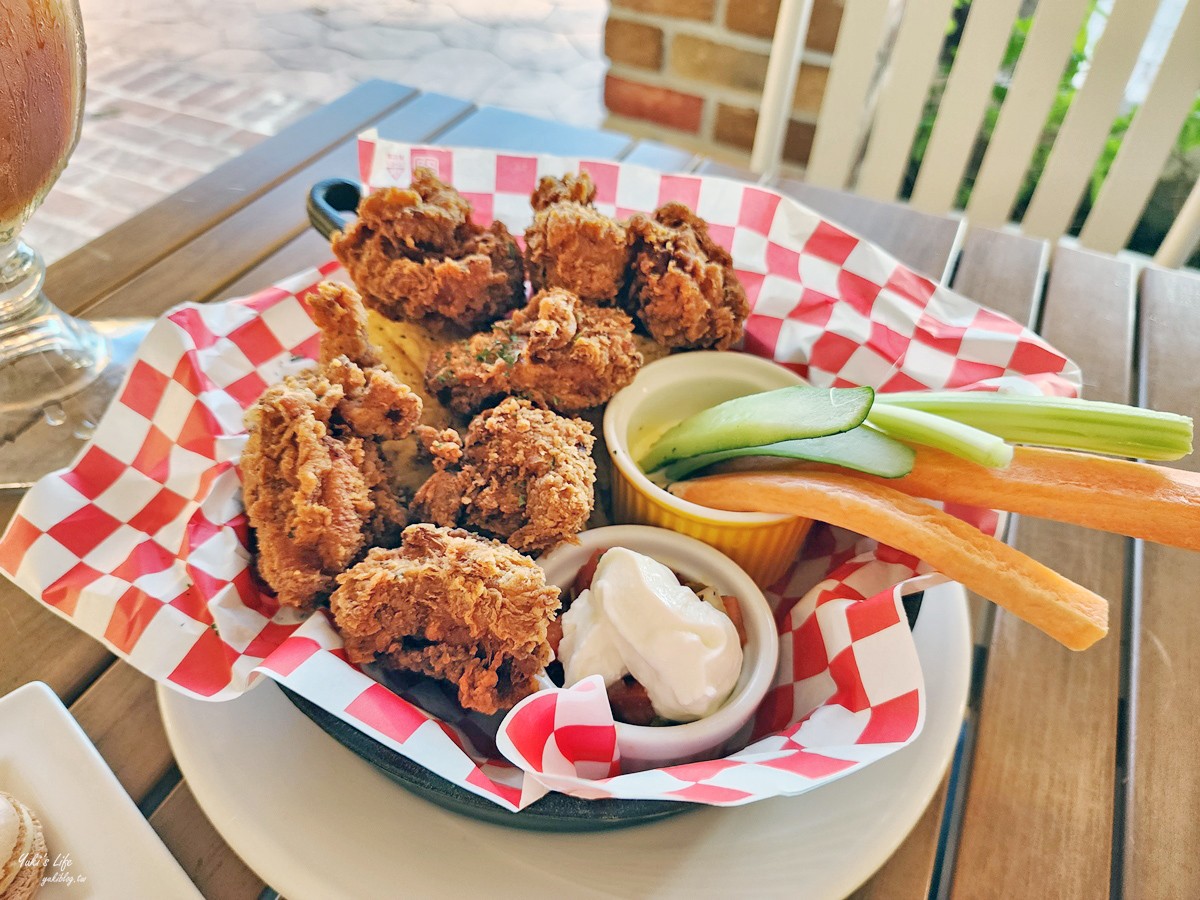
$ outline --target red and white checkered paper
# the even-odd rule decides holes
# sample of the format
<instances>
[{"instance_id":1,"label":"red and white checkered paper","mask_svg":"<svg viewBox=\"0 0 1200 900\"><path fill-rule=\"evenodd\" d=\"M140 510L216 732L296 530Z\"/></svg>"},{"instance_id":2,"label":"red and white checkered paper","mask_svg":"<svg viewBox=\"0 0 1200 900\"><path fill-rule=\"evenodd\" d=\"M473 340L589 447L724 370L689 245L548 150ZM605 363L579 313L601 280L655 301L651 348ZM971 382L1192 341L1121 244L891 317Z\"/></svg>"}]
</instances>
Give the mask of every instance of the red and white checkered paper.
<instances>
[{"instance_id":1,"label":"red and white checkered paper","mask_svg":"<svg viewBox=\"0 0 1200 900\"><path fill-rule=\"evenodd\" d=\"M254 573L236 463L244 442L243 413L269 384L315 357L319 338L303 300L324 277L345 277L333 262L246 298L207 306L185 304L166 315L151 332L124 387L75 464L40 481L27 493L0 544L0 570L41 601L153 678L191 696L219 700L238 697L264 673L439 775L515 811L552 789L586 797L673 799L728 806L808 790L892 752L917 735L924 716L923 679L899 598L940 578L919 561L836 529L816 529L801 559L768 593L779 614L781 661L774 687L758 712L751 745L724 759L621 775L611 712L595 683L542 692L524 701L501 722L459 710L429 681L388 687L346 661L340 639L323 612L306 618L280 606ZM745 350L770 357L821 385L871 384L889 390L951 387L1077 393L1078 368L1029 331L914 274L880 251L773 191L720 179L674 175L608 162L387 144L368 134L359 146L364 179L374 186L407 182L414 165L432 165L473 201L480 222L497 215L519 234L531 216L526 200L539 175L586 169L597 185L599 208L622 216L679 198L708 218L715 239L730 247L753 306ZM952 510L989 531L997 525L992 512Z\"/></svg>"}]
</instances>

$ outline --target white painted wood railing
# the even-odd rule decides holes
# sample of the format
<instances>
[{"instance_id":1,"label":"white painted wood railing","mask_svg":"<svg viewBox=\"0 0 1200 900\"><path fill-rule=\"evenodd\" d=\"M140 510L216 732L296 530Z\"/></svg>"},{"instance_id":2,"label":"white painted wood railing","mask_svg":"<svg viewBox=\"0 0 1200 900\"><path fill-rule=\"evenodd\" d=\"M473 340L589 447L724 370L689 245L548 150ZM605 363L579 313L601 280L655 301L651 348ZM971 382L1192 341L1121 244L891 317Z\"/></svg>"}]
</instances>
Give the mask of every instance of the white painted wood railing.
<instances>
[{"instance_id":1,"label":"white painted wood railing","mask_svg":"<svg viewBox=\"0 0 1200 900\"><path fill-rule=\"evenodd\" d=\"M934 78L954 0L847 0L805 177L811 182L887 200L897 199ZM1056 137L1020 225L1024 232L1055 241L1069 229L1121 108L1125 90L1158 9L1158 0L1116 0ZM1005 99L975 178L965 214L969 224L995 227L1009 222L1089 5L1088 0L1041 0L1010 78ZM1146 98L1138 108L1079 235L1081 245L1113 254L1124 247L1140 217L1200 88L1200 0L1188 0ZM953 211L1019 10L1021 0L972 0L909 203L935 215ZM767 173L778 166L812 0L782 0L751 162L753 170ZM1200 242L1200 194L1194 189L1154 260L1166 266L1182 265Z\"/></svg>"}]
</instances>

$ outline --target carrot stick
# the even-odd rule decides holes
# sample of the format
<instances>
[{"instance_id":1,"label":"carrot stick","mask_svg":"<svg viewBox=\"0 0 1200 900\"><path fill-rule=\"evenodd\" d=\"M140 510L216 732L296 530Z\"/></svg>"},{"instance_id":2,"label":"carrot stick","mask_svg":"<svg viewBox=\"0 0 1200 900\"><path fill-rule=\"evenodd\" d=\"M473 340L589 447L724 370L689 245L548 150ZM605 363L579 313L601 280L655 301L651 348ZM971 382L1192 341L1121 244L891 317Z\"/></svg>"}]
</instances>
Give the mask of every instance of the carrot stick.
<instances>
[{"instance_id":1,"label":"carrot stick","mask_svg":"<svg viewBox=\"0 0 1200 900\"><path fill-rule=\"evenodd\" d=\"M921 558L950 578L1015 614L1074 651L1085 649L1107 633L1107 601L1016 550L947 513L897 491L845 474L760 472L717 475L675 484L671 490L686 500L718 509L793 514L844 527Z\"/></svg>"},{"instance_id":2,"label":"carrot stick","mask_svg":"<svg viewBox=\"0 0 1200 900\"><path fill-rule=\"evenodd\" d=\"M1186 549L1200 550L1200 474L1168 467L1066 451L1017 446L1009 467L1000 469L981 466L934 448L918 447L912 473L897 479L883 479L858 473L854 476L914 496L1012 512L1120 534ZM803 464L787 471L842 471L827 465Z\"/></svg>"},{"instance_id":3,"label":"carrot stick","mask_svg":"<svg viewBox=\"0 0 1200 900\"><path fill-rule=\"evenodd\" d=\"M734 626L739 638L740 646L745 647L748 641L748 637L739 600L736 596L723 595L721 599L727 616Z\"/></svg>"}]
</instances>

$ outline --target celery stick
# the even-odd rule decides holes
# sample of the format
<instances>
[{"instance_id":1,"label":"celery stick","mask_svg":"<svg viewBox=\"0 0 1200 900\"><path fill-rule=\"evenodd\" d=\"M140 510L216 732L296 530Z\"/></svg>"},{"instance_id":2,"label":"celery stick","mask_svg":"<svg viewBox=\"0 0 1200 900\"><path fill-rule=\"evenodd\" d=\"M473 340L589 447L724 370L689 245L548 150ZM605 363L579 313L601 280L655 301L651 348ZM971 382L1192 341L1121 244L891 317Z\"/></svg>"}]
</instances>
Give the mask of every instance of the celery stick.
<instances>
[{"instance_id":1,"label":"celery stick","mask_svg":"<svg viewBox=\"0 0 1200 900\"><path fill-rule=\"evenodd\" d=\"M1191 417L1106 402L1057 397L1029 396L999 393L934 391L878 394L875 408L906 408L934 414L985 430L1009 442L1154 460L1172 460L1182 458L1192 451L1193 425Z\"/></svg>"},{"instance_id":2,"label":"celery stick","mask_svg":"<svg viewBox=\"0 0 1200 900\"><path fill-rule=\"evenodd\" d=\"M894 438L941 449L982 465L995 468L1005 468L1012 460L1013 449L1001 439L986 431L917 409L876 404L869 413L868 422Z\"/></svg>"},{"instance_id":3,"label":"celery stick","mask_svg":"<svg viewBox=\"0 0 1200 900\"><path fill-rule=\"evenodd\" d=\"M858 427L845 432L821 437L784 441L757 447L740 448L701 455L669 464L662 472L668 482L681 480L709 465L740 457L774 457L826 463L887 478L898 478L912 471L915 455L911 448L870 428Z\"/></svg>"},{"instance_id":4,"label":"celery stick","mask_svg":"<svg viewBox=\"0 0 1200 900\"><path fill-rule=\"evenodd\" d=\"M764 445L786 440L817 437L849 430L862 423L871 407L874 391L869 387L830 389L798 385L736 398L702 411L673 426L654 443L640 462L642 469L648 472L674 460L743 447Z\"/></svg>"}]
</instances>

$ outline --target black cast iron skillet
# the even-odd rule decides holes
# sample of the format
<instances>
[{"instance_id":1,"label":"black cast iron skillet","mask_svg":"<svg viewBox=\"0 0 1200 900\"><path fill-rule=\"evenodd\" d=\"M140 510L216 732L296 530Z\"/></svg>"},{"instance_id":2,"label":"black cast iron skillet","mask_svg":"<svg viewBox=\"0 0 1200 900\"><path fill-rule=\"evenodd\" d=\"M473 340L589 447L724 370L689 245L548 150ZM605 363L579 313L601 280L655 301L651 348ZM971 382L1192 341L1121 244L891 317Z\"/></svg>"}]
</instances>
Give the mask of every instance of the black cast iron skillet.
<instances>
[{"instance_id":1,"label":"black cast iron skillet","mask_svg":"<svg viewBox=\"0 0 1200 900\"><path fill-rule=\"evenodd\" d=\"M345 230L357 208L363 195L363 185L351 180L340 178L331 178L316 183L310 190L307 200L306 207L309 220L314 229L329 240L335 232Z\"/></svg>"}]
</instances>

